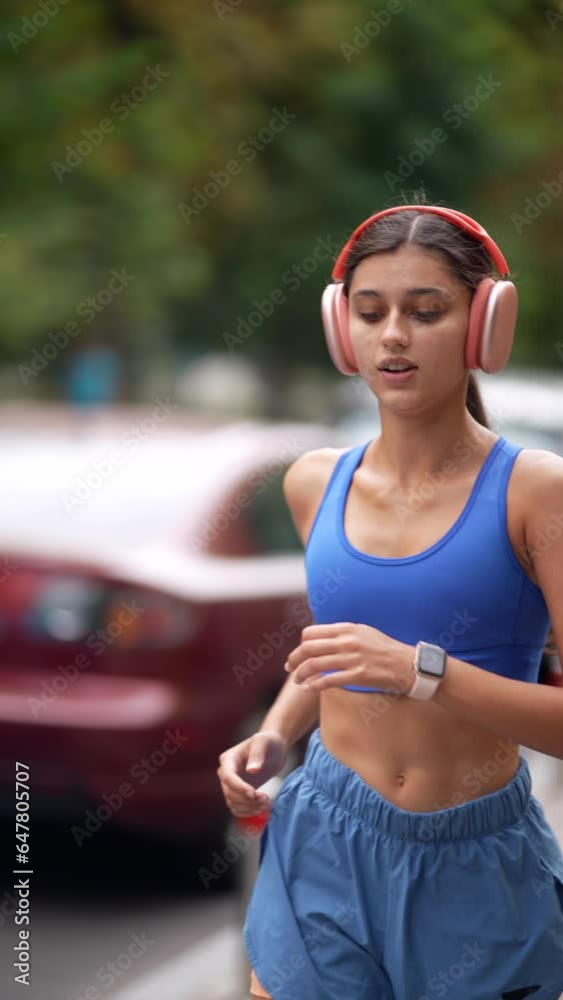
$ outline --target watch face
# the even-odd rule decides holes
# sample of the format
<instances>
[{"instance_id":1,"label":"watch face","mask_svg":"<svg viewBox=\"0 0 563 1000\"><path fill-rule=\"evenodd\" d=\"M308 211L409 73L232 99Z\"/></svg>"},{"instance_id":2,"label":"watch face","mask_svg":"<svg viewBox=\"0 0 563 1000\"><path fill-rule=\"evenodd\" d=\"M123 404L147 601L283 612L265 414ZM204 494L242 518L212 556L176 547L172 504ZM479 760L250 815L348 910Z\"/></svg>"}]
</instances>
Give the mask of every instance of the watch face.
<instances>
[{"instance_id":1,"label":"watch face","mask_svg":"<svg viewBox=\"0 0 563 1000\"><path fill-rule=\"evenodd\" d=\"M419 669L424 673L437 677L442 677L444 670L445 656L444 651L440 648L429 645L422 645L420 649L419 662Z\"/></svg>"}]
</instances>

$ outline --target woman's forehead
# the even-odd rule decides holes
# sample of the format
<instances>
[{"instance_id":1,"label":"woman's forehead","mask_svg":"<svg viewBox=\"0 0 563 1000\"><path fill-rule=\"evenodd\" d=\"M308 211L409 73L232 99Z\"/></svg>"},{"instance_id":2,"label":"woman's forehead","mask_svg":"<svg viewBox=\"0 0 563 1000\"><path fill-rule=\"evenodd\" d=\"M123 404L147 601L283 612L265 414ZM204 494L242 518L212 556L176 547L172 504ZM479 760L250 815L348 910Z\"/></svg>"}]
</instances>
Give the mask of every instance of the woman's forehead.
<instances>
[{"instance_id":1,"label":"woman's forehead","mask_svg":"<svg viewBox=\"0 0 563 1000\"><path fill-rule=\"evenodd\" d=\"M355 269L349 291L355 293L362 288L380 291L399 291L404 294L408 289L417 288L438 287L448 290L454 290L460 283L452 271L445 257L438 252L411 245L401 247L394 251L372 254L360 262Z\"/></svg>"}]
</instances>

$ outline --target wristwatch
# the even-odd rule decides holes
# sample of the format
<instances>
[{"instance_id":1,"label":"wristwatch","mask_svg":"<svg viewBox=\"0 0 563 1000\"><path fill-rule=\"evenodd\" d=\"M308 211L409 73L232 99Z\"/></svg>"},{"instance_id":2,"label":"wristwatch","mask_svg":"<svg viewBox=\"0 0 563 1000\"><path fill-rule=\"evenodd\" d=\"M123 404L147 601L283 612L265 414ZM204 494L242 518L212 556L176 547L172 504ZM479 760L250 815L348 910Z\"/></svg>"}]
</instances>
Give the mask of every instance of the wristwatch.
<instances>
[{"instance_id":1,"label":"wristwatch","mask_svg":"<svg viewBox=\"0 0 563 1000\"><path fill-rule=\"evenodd\" d=\"M409 697L427 701L432 698L445 673L447 657L446 651L440 647L420 640L415 648L413 664L415 672L415 682L407 693Z\"/></svg>"}]
</instances>

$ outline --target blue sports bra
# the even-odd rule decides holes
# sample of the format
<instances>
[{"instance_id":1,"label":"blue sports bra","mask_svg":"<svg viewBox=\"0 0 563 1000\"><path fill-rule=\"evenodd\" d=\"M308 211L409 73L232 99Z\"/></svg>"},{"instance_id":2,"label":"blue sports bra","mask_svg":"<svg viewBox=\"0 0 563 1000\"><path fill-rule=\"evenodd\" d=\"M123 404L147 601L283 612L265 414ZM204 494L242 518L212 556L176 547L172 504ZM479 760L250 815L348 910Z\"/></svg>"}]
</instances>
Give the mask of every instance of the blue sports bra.
<instances>
[{"instance_id":1,"label":"blue sports bra","mask_svg":"<svg viewBox=\"0 0 563 1000\"><path fill-rule=\"evenodd\" d=\"M371 441L343 452L336 464L315 517L305 549L308 601L316 624L347 622L368 624L394 638L414 646L420 639L440 646L454 657L508 678L537 682L541 658L549 627L549 613L542 592L528 577L512 551L506 523L506 493L511 470L521 448L499 436L480 469L465 507L455 523L439 541L418 554L402 558L382 558L359 551L348 540L344 531L345 504L353 475ZM383 689L343 685L349 691L378 691Z\"/></svg>"}]
</instances>

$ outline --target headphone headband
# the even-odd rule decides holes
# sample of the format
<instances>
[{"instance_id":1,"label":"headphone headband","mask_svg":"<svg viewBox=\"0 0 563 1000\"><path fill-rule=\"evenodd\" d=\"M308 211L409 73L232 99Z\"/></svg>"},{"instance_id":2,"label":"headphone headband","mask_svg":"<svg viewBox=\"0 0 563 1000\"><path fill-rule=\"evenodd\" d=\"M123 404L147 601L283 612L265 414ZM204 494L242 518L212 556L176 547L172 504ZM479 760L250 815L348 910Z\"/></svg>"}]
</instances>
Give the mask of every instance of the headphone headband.
<instances>
[{"instance_id":1,"label":"headphone headband","mask_svg":"<svg viewBox=\"0 0 563 1000\"><path fill-rule=\"evenodd\" d=\"M340 253L333 268L332 277L335 281L342 281L344 277L347 258L352 247L357 240L370 225L381 218L398 212L411 210L421 213L430 213L443 217L448 221L469 233L481 242L491 257L501 278L507 277L510 269L506 260L499 247L482 226L470 217L453 209L443 208L438 206L414 205L400 205L383 210L373 215L358 226Z\"/></svg>"}]
</instances>

